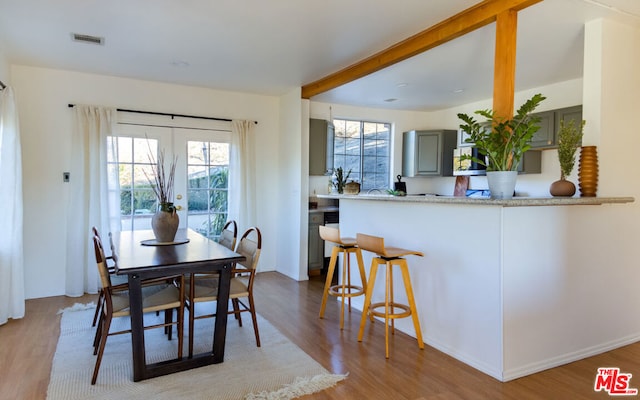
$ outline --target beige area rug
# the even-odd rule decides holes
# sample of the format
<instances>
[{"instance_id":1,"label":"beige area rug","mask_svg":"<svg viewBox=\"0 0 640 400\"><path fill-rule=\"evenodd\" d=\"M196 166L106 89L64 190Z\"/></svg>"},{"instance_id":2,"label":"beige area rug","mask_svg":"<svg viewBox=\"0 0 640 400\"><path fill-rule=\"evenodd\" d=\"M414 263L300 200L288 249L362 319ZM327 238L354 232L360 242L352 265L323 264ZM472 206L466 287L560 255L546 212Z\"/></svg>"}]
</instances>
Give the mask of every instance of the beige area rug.
<instances>
[{"instance_id":1,"label":"beige area rug","mask_svg":"<svg viewBox=\"0 0 640 400\"><path fill-rule=\"evenodd\" d=\"M95 328L90 327L94 310L79 306L63 312L61 323L61 333L54 358L47 396L47 400L99 399L291 399L323 390L344 379L346 375L331 374L303 351L284 336L267 321L259 316L259 327L262 347L257 348L249 315L243 318L243 327L239 328L233 316L229 317L224 363L207 366L138 382L132 382L131 338L129 334L110 336L108 340L96 385L92 386L90 382L95 362L92 350L92 344ZM177 350L177 337L169 342L160 328L145 331L145 340L148 363L174 358ZM195 339L195 354L212 347L213 318L196 320ZM114 319L113 331L129 323L127 318ZM153 315L144 318L163 318L162 313L160 317Z\"/></svg>"}]
</instances>

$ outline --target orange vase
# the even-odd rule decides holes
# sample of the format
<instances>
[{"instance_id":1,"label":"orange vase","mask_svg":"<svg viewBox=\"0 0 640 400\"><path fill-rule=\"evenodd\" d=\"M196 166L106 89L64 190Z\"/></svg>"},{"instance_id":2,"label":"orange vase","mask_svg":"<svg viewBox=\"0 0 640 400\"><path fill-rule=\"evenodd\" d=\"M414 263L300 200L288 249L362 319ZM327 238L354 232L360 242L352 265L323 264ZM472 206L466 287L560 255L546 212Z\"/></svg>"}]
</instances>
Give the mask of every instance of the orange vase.
<instances>
[{"instance_id":1,"label":"orange vase","mask_svg":"<svg viewBox=\"0 0 640 400\"><path fill-rule=\"evenodd\" d=\"M579 161L579 173L578 173L580 193L581 197L595 197L596 195L598 183L598 165L597 146L582 146Z\"/></svg>"}]
</instances>

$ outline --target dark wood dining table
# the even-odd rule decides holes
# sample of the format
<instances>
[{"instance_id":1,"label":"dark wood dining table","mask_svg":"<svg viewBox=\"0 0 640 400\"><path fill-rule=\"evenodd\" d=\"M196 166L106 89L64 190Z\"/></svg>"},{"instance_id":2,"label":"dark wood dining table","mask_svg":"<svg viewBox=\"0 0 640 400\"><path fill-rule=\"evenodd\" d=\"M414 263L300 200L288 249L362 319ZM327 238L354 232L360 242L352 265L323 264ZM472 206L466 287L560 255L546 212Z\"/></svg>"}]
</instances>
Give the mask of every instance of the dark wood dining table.
<instances>
[{"instance_id":1,"label":"dark wood dining table","mask_svg":"<svg viewBox=\"0 0 640 400\"><path fill-rule=\"evenodd\" d=\"M128 275L133 363L133 380L137 381L212 364L223 362L225 345L228 301L232 266L237 262L244 261L245 257L238 254L190 229L179 229L175 241L189 241L183 244L163 245L143 245L141 241L147 241L154 238L153 232L149 230L113 232L114 249L117 256L115 267L116 275ZM146 279L180 275L193 275L199 273L211 273L220 272L218 289L215 324L214 328L212 350L189 357L181 357L152 364L146 364L142 304L142 280Z\"/></svg>"}]
</instances>

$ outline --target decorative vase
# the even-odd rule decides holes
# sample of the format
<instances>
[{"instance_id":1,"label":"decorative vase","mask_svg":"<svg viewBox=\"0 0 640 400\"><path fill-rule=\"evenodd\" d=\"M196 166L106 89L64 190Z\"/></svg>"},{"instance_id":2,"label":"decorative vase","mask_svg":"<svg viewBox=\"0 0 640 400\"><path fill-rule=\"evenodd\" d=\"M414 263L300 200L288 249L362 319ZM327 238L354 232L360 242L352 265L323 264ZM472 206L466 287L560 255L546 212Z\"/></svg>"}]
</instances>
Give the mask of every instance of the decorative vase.
<instances>
[{"instance_id":1,"label":"decorative vase","mask_svg":"<svg viewBox=\"0 0 640 400\"><path fill-rule=\"evenodd\" d=\"M551 184L549 190L551 195L557 197L570 197L574 195L576 191L576 188L574 183L570 181L566 180L564 176L561 176L561 179L556 181Z\"/></svg>"},{"instance_id":2,"label":"decorative vase","mask_svg":"<svg viewBox=\"0 0 640 400\"><path fill-rule=\"evenodd\" d=\"M513 196L515 188L517 176L517 171L488 171L486 173L491 199L511 199Z\"/></svg>"},{"instance_id":3,"label":"decorative vase","mask_svg":"<svg viewBox=\"0 0 640 400\"><path fill-rule=\"evenodd\" d=\"M598 183L598 165L597 146L582 146L579 161L579 174L578 172L580 195L582 197L595 197L596 195Z\"/></svg>"},{"instance_id":4,"label":"decorative vase","mask_svg":"<svg viewBox=\"0 0 640 400\"><path fill-rule=\"evenodd\" d=\"M169 243L174 241L179 224L179 217L173 204L174 203L168 203L164 204L161 204L160 209L153 215L151 223L154 234L157 242L162 243Z\"/></svg>"}]
</instances>

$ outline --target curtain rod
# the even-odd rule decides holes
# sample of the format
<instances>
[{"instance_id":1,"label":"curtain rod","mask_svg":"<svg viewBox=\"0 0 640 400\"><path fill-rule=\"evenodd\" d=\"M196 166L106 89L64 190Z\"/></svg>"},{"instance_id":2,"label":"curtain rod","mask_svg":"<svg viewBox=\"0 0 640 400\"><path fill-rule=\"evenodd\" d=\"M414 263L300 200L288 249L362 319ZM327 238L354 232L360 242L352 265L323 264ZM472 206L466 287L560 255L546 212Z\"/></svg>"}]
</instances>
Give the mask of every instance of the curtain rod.
<instances>
[{"instance_id":1,"label":"curtain rod","mask_svg":"<svg viewBox=\"0 0 640 400\"><path fill-rule=\"evenodd\" d=\"M117 111L124 112L144 114L165 116L169 116L173 119L175 117L180 117L197 119L212 120L229 122L233 121L230 119L213 117L199 116L170 113L167 113L136 110L126 109L122 109L118 108ZM75 107L75 104L68 104L68 107L71 108ZM259 123L256 121L252 121L256 124Z\"/></svg>"}]
</instances>

